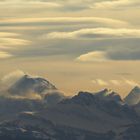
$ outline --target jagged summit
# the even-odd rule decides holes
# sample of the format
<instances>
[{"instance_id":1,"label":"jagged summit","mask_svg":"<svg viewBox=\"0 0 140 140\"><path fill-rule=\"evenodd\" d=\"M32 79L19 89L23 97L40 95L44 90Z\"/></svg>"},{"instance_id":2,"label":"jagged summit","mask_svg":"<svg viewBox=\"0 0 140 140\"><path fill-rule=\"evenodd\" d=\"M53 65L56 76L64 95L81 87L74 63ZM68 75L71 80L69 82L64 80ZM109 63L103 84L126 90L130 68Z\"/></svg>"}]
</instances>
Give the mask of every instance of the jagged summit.
<instances>
[{"instance_id":1,"label":"jagged summit","mask_svg":"<svg viewBox=\"0 0 140 140\"><path fill-rule=\"evenodd\" d=\"M75 104L84 105L88 105L93 104L96 99L94 94L93 93L80 91L79 93L71 98L66 99L59 103L66 104Z\"/></svg>"},{"instance_id":2,"label":"jagged summit","mask_svg":"<svg viewBox=\"0 0 140 140\"><path fill-rule=\"evenodd\" d=\"M28 94L29 92L38 93L36 94L41 94L49 90L57 90L57 88L55 86L45 79L40 77L33 77L29 75L27 75L27 74L23 76L18 80L10 87L8 91L9 91L10 94L15 95L19 95Z\"/></svg>"},{"instance_id":3,"label":"jagged summit","mask_svg":"<svg viewBox=\"0 0 140 140\"><path fill-rule=\"evenodd\" d=\"M140 91L140 87L139 86L135 86L132 90L134 91L132 92L139 93Z\"/></svg>"},{"instance_id":4,"label":"jagged summit","mask_svg":"<svg viewBox=\"0 0 140 140\"><path fill-rule=\"evenodd\" d=\"M104 89L100 91L95 93L95 97L96 96L101 99L106 100L113 100L118 102L122 102L122 100L119 94L114 91L110 89Z\"/></svg>"},{"instance_id":5,"label":"jagged summit","mask_svg":"<svg viewBox=\"0 0 140 140\"><path fill-rule=\"evenodd\" d=\"M137 87L134 87L128 95L128 97L127 95L125 99L124 99L127 104L132 105L138 104L140 101L140 87L136 86Z\"/></svg>"},{"instance_id":6,"label":"jagged summit","mask_svg":"<svg viewBox=\"0 0 140 140\"><path fill-rule=\"evenodd\" d=\"M124 104L124 103L119 95L120 94L118 94L115 92L111 90L105 89L101 91L96 93L87 92L81 91L76 95L69 99L67 99L61 102L63 103L70 104L68 103L72 104L74 103L82 105L88 105L99 104L105 101L105 102L107 101L111 101L121 104L119 103L123 104Z\"/></svg>"}]
</instances>

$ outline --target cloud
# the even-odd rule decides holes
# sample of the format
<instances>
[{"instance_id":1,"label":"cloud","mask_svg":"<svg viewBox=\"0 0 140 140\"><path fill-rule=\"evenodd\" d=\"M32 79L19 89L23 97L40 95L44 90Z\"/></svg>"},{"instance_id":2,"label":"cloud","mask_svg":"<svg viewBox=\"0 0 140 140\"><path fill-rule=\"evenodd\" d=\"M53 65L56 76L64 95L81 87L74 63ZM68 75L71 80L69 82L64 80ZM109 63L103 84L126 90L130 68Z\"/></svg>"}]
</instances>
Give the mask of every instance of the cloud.
<instances>
[{"instance_id":1,"label":"cloud","mask_svg":"<svg viewBox=\"0 0 140 140\"><path fill-rule=\"evenodd\" d=\"M1 59L3 57L4 59L4 56L8 56L7 57L11 55L7 53L9 52L4 52L2 51L6 49L10 49L10 46L14 46L14 49L17 44L18 46L21 45L29 45L31 42L28 40L21 39L17 38L21 35L20 34L8 32L0 32L0 49L2 50L0 56L1 54Z\"/></svg>"},{"instance_id":2,"label":"cloud","mask_svg":"<svg viewBox=\"0 0 140 140\"><path fill-rule=\"evenodd\" d=\"M0 59L3 59L12 57L13 55L7 52L1 51L0 52Z\"/></svg>"},{"instance_id":3,"label":"cloud","mask_svg":"<svg viewBox=\"0 0 140 140\"><path fill-rule=\"evenodd\" d=\"M107 28L93 28L91 29L82 29L70 32L52 32L45 35L42 37L49 39L76 39L80 38L85 39L110 39L115 38L113 39L124 38L140 38L140 30L138 29L127 29L123 28L119 29Z\"/></svg>"},{"instance_id":4,"label":"cloud","mask_svg":"<svg viewBox=\"0 0 140 140\"><path fill-rule=\"evenodd\" d=\"M107 9L114 9L129 8L133 8L140 7L140 1L138 0L115 0L111 1L113 0L109 0L107 1L103 1L94 3L91 7L92 8Z\"/></svg>"},{"instance_id":5,"label":"cloud","mask_svg":"<svg viewBox=\"0 0 140 140\"><path fill-rule=\"evenodd\" d=\"M32 43L31 42L27 40L17 38L21 35L20 34L8 32L0 32L0 59L4 59L13 57L14 55L14 54L10 52L10 51L14 49L18 49L17 45L18 46L28 45Z\"/></svg>"},{"instance_id":6,"label":"cloud","mask_svg":"<svg viewBox=\"0 0 140 140\"><path fill-rule=\"evenodd\" d=\"M53 2L50 0L2 0L4 1L0 1L0 4L12 6L17 7L15 6L21 7L25 7L26 5L26 9L28 7L45 7L49 8L47 10L51 9L55 10L54 9L62 12L65 11L65 12L69 11L73 12L78 11L89 10L93 8L100 9L113 9L133 7L139 6L140 3L139 0L112 0L93 0L74 0L60 0L58 1L54 0Z\"/></svg>"},{"instance_id":7,"label":"cloud","mask_svg":"<svg viewBox=\"0 0 140 140\"><path fill-rule=\"evenodd\" d=\"M28 45L32 42L27 40L22 39L12 38L1 38L0 36L0 45L5 46L9 46L22 45Z\"/></svg>"},{"instance_id":8,"label":"cloud","mask_svg":"<svg viewBox=\"0 0 140 140\"><path fill-rule=\"evenodd\" d=\"M105 27L103 26L116 27L125 27L129 26L129 23L128 23L124 21L110 18L94 17L54 17L50 18L14 18L6 19L8 18L1 19L0 27L1 26L8 26L12 25L10 26L30 25L30 24L33 25L37 25L35 24L39 25L43 23L46 25L51 25L51 26L55 25L59 26L57 25L72 25L87 24L100 26Z\"/></svg>"},{"instance_id":9,"label":"cloud","mask_svg":"<svg viewBox=\"0 0 140 140\"><path fill-rule=\"evenodd\" d=\"M79 56L76 60L84 62L88 62L97 61L105 61L109 59L107 58L105 52L99 51L93 51L95 52L90 52Z\"/></svg>"},{"instance_id":10,"label":"cloud","mask_svg":"<svg viewBox=\"0 0 140 140\"><path fill-rule=\"evenodd\" d=\"M124 48L120 47L122 48L118 47L119 48L115 47L117 48L114 47L107 49L103 51L93 51L83 54L82 54L75 59L82 62L87 62L102 61L135 61L140 60L140 48L136 47L132 46L134 47L122 47Z\"/></svg>"},{"instance_id":11,"label":"cloud","mask_svg":"<svg viewBox=\"0 0 140 140\"><path fill-rule=\"evenodd\" d=\"M2 85L7 88L14 84L15 82L25 75L25 73L24 72L20 70L16 70L16 71L10 73L4 76L1 80Z\"/></svg>"},{"instance_id":12,"label":"cloud","mask_svg":"<svg viewBox=\"0 0 140 140\"><path fill-rule=\"evenodd\" d=\"M99 79L92 80L92 83L96 85L103 86L126 86L126 85L134 87L135 86L140 86L140 85L137 81L129 79L128 79L122 78L124 79L118 79L120 80L116 79L112 79L112 80L107 79L109 80Z\"/></svg>"},{"instance_id":13,"label":"cloud","mask_svg":"<svg viewBox=\"0 0 140 140\"><path fill-rule=\"evenodd\" d=\"M101 86L108 86L109 85L108 82L107 82L104 80L100 79L96 79L97 84Z\"/></svg>"},{"instance_id":14,"label":"cloud","mask_svg":"<svg viewBox=\"0 0 140 140\"><path fill-rule=\"evenodd\" d=\"M14 6L14 8L19 7L21 8L22 7L28 8L26 7L30 8L29 7L33 8L33 7L37 8L41 6L42 8L45 7L50 9L59 8L63 6L64 5L62 5L59 3L50 1L46 2L48 1L44 2L46 1L41 1L27 0L29 1L25 0L7 0L3 1L0 1L0 4L4 6L12 6L9 8L13 8Z\"/></svg>"},{"instance_id":15,"label":"cloud","mask_svg":"<svg viewBox=\"0 0 140 140\"><path fill-rule=\"evenodd\" d=\"M110 80L110 83L116 86L119 86L121 84L120 81L116 80Z\"/></svg>"},{"instance_id":16,"label":"cloud","mask_svg":"<svg viewBox=\"0 0 140 140\"><path fill-rule=\"evenodd\" d=\"M102 79L96 79L91 81L93 82L91 83L99 85L100 86L108 86L110 84L108 82Z\"/></svg>"},{"instance_id":17,"label":"cloud","mask_svg":"<svg viewBox=\"0 0 140 140\"><path fill-rule=\"evenodd\" d=\"M43 7L50 8L46 10L54 9L52 10L65 11L71 11L71 12L75 11L79 11L91 8L89 6L89 5L92 1L91 2L86 0L76 0L78 1L71 0L67 0L63 1L65 0L53 1L53 2L50 0L4 0L6 1L2 1L0 2L1 4L10 6L10 5L15 7L19 6L17 7L23 7L28 8L26 7L30 7L34 8L33 7L37 8L39 7Z\"/></svg>"},{"instance_id":18,"label":"cloud","mask_svg":"<svg viewBox=\"0 0 140 140\"><path fill-rule=\"evenodd\" d=\"M136 81L132 80L130 80L124 79L125 83L133 87L134 86L139 86L139 85Z\"/></svg>"},{"instance_id":19,"label":"cloud","mask_svg":"<svg viewBox=\"0 0 140 140\"><path fill-rule=\"evenodd\" d=\"M20 88L22 87L17 87L15 88L14 86L17 81L21 80L21 78L22 78L27 74L25 73L24 72L20 70L16 70L16 71L10 73L6 75L1 79L0 84L0 95L6 96L6 97L21 99L19 98L24 99L24 98L31 99L43 99L47 104L48 105L53 105L57 103L66 97L65 96L63 93L56 89L56 90L51 89L49 90L45 90L43 94L42 92L42 96L39 92L35 92L35 91L32 86L27 87L27 91L25 88L25 91L20 91ZM11 88L11 87L13 87L16 89L12 91ZM35 78L37 77L38 79L38 76L34 76ZM34 88L36 88L35 85Z\"/></svg>"},{"instance_id":20,"label":"cloud","mask_svg":"<svg viewBox=\"0 0 140 140\"><path fill-rule=\"evenodd\" d=\"M31 91L32 92L28 92L28 94L26 93L23 95L21 95L17 94L13 95L8 91L11 86L13 86L18 80L22 78L25 74L24 72L20 70L15 70L17 71L10 72L10 73L5 75L5 76L1 78L0 83L0 95L4 95L3 96L12 98L17 99L26 99L24 98L33 99L42 99L42 97L38 94Z\"/></svg>"},{"instance_id":21,"label":"cloud","mask_svg":"<svg viewBox=\"0 0 140 140\"><path fill-rule=\"evenodd\" d=\"M140 60L140 49L138 48L132 47L130 48L129 46L128 48L114 49L113 51L113 49L106 51L106 55L107 55L109 59L116 60Z\"/></svg>"},{"instance_id":22,"label":"cloud","mask_svg":"<svg viewBox=\"0 0 140 140\"><path fill-rule=\"evenodd\" d=\"M4 32L0 32L0 37L15 37L20 35L16 33Z\"/></svg>"},{"instance_id":23,"label":"cloud","mask_svg":"<svg viewBox=\"0 0 140 140\"><path fill-rule=\"evenodd\" d=\"M117 9L122 10L130 8L135 8L140 7L140 3L139 0L75 0L56 0L50 1L52 0L2 0L0 3L1 6L9 9L13 11L13 13L16 11L25 10L25 13L27 8L28 14L31 10L36 10L39 12L43 11L43 13L48 12L57 12L56 16L59 13L66 14L72 12L70 13L76 12L74 13L82 12L89 13L89 11L92 12L92 10L96 11L96 10L100 12L100 11L106 9L104 10ZM32 11L30 14L32 15ZM17 10L13 10L14 9L15 9Z\"/></svg>"},{"instance_id":24,"label":"cloud","mask_svg":"<svg viewBox=\"0 0 140 140\"><path fill-rule=\"evenodd\" d=\"M70 0L62 1L64 0L54 1L53 2L50 0L45 0L47 1L43 0L4 0L6 1L1 1L0 4L4 6L6 6L12 8L18 8L16 7L25 8L33 8L31 9L36 8L34 9L39 8L40 9L44 8L48 8L45 10L49 11L47 10L53 10L61 12L62 12L66 11L65 12L69 11L71 12L80 11L88 9L90 9L89 4L90 3L92 2L88 2L85 0L80 1L82 0L73 1L75 0Z\"/></svg>"}]
</instances>

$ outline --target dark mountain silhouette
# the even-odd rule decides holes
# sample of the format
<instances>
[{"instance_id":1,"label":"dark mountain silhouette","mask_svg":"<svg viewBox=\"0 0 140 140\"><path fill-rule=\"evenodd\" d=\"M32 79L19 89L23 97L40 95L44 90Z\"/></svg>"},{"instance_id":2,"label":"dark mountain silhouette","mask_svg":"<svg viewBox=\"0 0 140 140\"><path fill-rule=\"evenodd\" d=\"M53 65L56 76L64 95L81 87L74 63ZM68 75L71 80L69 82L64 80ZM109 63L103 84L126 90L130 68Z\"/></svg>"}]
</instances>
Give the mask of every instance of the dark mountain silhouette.
<instances>
[{"instance_id":1,"label":"dark mountain silhouette","mask_svg":"<svg viewBox=\"0 0 140 140\"><path fill-rule=\"evenodd\" d=\"M73 127L78 128L86 129L91 131L104 132L112 129L121 125L123 125L135 122L138 118L137 114L133 108L128 106L127 104L122 104L118 102L113 99L111 100L107 100L99 97L91 93L87 92L80 92L75 96L73 97L68 99L64 99L64 100L60 102L55 106L48 108L44 111L37 114L43 116L44 119L48 119L56 124L60 124Z\"/></svg>"},{"instance_id":2,"label":"dark mountain silhouette","mask_svg":"<svg viewBox=\"0 0 140 140\"><path fill-rule=\"evenodd\" d=\"M130 140L139 140L140 137L139 132L140 127L139 123L140 119L140 115L139 111L140 107L140 103L135 100L134 104L129 103L127 99L130 99L130 97L138 98L139 92L139 88L135 87L124 101L119 95L119 94L111 90L107 89L102 90L96 93L84 92L80 92L74 96L70 97L66 97L58 91L56 87L48 81L42 78L37 77L37 78L26 75L19 79L16 83L10 87L8 91L10 96L0 96L0 139L9 140L61 140ZM30 99L26 97L30 92L36 93L43 98L37 99ZM20 95L23 98L19 98Z\"/></svg>"}]
</instances>

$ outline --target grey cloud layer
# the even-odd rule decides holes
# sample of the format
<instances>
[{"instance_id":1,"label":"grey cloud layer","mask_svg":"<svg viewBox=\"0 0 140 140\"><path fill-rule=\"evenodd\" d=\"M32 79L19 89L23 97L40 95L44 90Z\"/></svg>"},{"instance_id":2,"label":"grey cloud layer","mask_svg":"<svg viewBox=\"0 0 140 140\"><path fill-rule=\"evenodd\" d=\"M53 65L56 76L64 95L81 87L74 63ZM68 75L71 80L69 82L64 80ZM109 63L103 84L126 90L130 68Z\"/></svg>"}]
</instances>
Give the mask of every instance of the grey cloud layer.
<instances>
[{"instance_id":1,"label":"grey cloud layer","mask_svg":"<svg viewBox=\"0 0 140 140\"><path fill-rule=\"evenodd\" d=\"M38 32L32 39L31 37L31 41L25 40L20 39L19 36L15 36L15 35L11 38L7 37L3 38L0 37L1 43L0 49L2 58L7 58L15 56L16 57L30 57L34 58L46 56L52 56L56 57L60 55L64 55L67 57L71 56L70 57L74 59L74 57L82 55L82 59L81 60L81 56L79 60L86 61L90 61L119 60L140 60L140 50L139 46L140 42L140 35L139 30L133 30L135 29L127 30L123 30L119 29L118 32L114 29L109 32L110 29L102 28L97 28L90 30L82 31L82 37L80 31L80 38L74 38L69 38L69 36L62 36L61 34L60 38L56 37L52 39L48 38L47 40L46 35L38 38ZM87 52L92 52L94 53L90 53L90 58L89 56L85 59L82 54L87 54ZM8 33L4 33L5 37ZM34 37L38 39L35 41ZM90 35L88 34L91 33ZM8 53L9 55L6 54ZM78 36L79 37L79 33Z\"/></svg>"},{"instance_id":2,"label":"grey cloud layer","mask_svg":"<svg viewBox=\"0 0 140 140\"><path fill-rule=\"evenodd\" d=\"M138 48L126 48L128 49L114 50L116 49L108 51L107 54L110 59L115 60L140 60L140 49Z\"/></svg>"},{"instance_id":3,"label":"grey cloud layer","mask_svg":"<svg viewBox=\"0 0 140 140\"><path fill-rule=\"evenodd\" d=\"M87 62L102 61L108 61L113 60L117 61L115 60L123 61L121 60L125 61L132 60L130 61L135 60L140 60L140 50L139 48L131 47L132 48L127 47L129 48L125 48L119 49L115 48L111 50L110 48L110 50L102 51L94 51L83 54L78 57L77 58L78 61Z\"/></svg>"}]
</instances>

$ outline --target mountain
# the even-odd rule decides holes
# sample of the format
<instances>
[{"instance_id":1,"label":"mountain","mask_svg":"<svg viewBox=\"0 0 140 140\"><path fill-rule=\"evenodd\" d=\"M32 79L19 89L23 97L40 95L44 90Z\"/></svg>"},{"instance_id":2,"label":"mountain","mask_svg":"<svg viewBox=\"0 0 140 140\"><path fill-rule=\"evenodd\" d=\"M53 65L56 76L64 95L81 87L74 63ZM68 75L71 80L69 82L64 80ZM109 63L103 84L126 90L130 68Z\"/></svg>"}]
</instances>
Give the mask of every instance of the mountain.
<instances>
[{"instance_id":1,"label":"mountain","mask_svg":"<svg viewBox=\"0 0 140 140\"><path fill-rule=\"evenodd\" d=\"M9 140L24 140L22 139L31 140L91 140L125 140L125 136L130 140L135 134L137 139L139 136L138 131L134 132L135 128L139 130L139 125L140 118L138 110L139 104L131 106L123 101L119 95L119 94L109 89L105 89L95 93L85 92L80 92L74 96L70 97L66 97L61 93L57 89L55 86L45 79L38 77L32 77L28 75L24 75L8 89L8 94L2 94L0 97L0 139ZM139 88L135 87L130 95L137 95ZM29 98L26 96L31 94L29 93L33 93L33 96L40 95L41 98ZM128 133L130 129L131 133Z\"/></svg>"},{"instance_id":2,"label":"mountain","mask_svg":"<svg viewBox=\"0 0 140 140\"><path fill-rule=\"evenodd\" d=\"M29 93L36 93L40 95L42 95L46 93L47 92L51 91L55 90L54 91L58 89L55 86L45 79L38 77L32 77L28 75L25 75L22 77L8 89L8 92L12 95L19 95L17 96L21 95L21 96L25 95Z\"/></svg>"},{"instance_id":3,"label":"mountain","mask_svg":"<svg viewBox=\"0 0 140 140\"><path fill-rule=\"evenodd\" d=\"M57 103L58 103L64 99L68 97L64 96L65 95L61 93L56 91L56 92L51 93L47 93L44 97L44 103L45 103L47 107L57 105Z\"/></svg>"},{"instance_id":4,"label":"mountain","mask_svg":"<svg viewBox=\"0 0 140 140\"><path fill-rule=\"evenodd\" d=\"M119 94L115 92L110 89L104 89L100 91L96 93L95 92L95 96L99 97L100 99L107 100L111 100L122 103L123 102Z\"/></svg>"},{"instance_id":5,"label":"mountain","mask_svg":"<svg viewBox=\"0 0 140 140\"><path fill-rule=\"evenodd\" d=\"M37 100L29 99L25 98L25 99L20 98L16 98L2 97L0 95L0 122L7 120L11 120L16 118L18 114L25 111L29 111L36 112L42 110L46 108L46 106L42 100Z\"/></svg>"},{"instance_id":6,"label":"mountain","mask_svg":"<svg viewBox=\"0 0 140 140\"><path fill-rule=\"evenodd\" d=\"M89 131L82 129L75 128L67 126L59 125L57 125L52 122L48 120L45 120L41 117L36 116L36 114L32 113L26 113L27 112L20 114L20 115L16 120L12 121L5 122L1 124L0 125L0 139L7 140L30 140L92 140L111 140L114 138L115 134L111 131L110 131L106 133L98 133Z\"/></svg>"},{"instance_id":7,"label":"mountain","mask_svg":"<svg viewBox=\"0 0 140 140\"><path fill-rule=\"evenodd\" d=\"M140 101L140 87L137 86L133 89L132 90L125 99L124 99L127 104L130 105L135 105L139 103Z\"/></svg>"},{"instance_id":8,"label":"mountain","mask_svg":"<svg viewBox=\"0 0 140 140\"><path fill-rule=\"evenodd\" d=\"M140 116L140 101L138 104L134 105L133 106L133 107L139 116Z\"/></svg>"},{"instance_id":9,"label":"mountain","mask_svg":"<svg viewBox=\"0 0 140 140\"><path fill-rule=\"evenodd\" d=\"M64 99L55 105L44 108L38 109L38 111L29 110L23 111L18 115L14 119L5 121L0 123L0 139L9 140L40 140L92 140L126 140L125 137L132 139L134 134L134 129L140 128L134 125L140 121L136 113L132 108L125 104L121 104L117 101L112 99L108 99L104 98L100 95L95 94L87 92L79 92L78 94L70 98ZM136 132L136 136L139 136L139 129ZM133 131L129 134L129 129ZM133 140L138 140L137 138Z\"/></svg>"},{"instance_id":10,"label":"mountain","mask_svg":"<svg viewBox=\"0 0 140 140\"><path fill-rule=\"evenodd\" d=\"M125 104L121 104L118 102L114 100L108 100L98 97L98 96L88 92L79 92L79 93L71 98L63 100L56 105L52 107L47 108L46 110L38 113L38 115L43 117L43 118L51 121L56 124L60 124L63 125L80 129L85 129L89 131L100 132L106 132L112 129L117 128L121 125L125 125L131 123L133 123L138 120L138 116L133 108Z\"/></svg>"},{"instance_id":11,"label":"mountain","mask_svg":"<svg viewBox=\"0 0 140 140\"><path fill-rule=\"evenodd\" d=\"M80 92L76 95L72 97L66 98L61 98L61 96L55 94L51 97L48 93L42 100L16 99L14 98L10 100L9 98L3 99L1 97L0 106L0 113L1 111L0 117L3 113L8 118L4 120L6 121L1 121L0 126L0 139L9 140L44 140L95 140L125 140L126 135L128 139L132 139L135 134L134 130L136 129L136 135L138 139L139 135L139 126L135 125L139 123L139 117L135 111L132 107L124 103L118 96L118 94L113 92L109 90L103 90L97 93L84 92ZM53 98L59 100L57 99L62 99L58 103L48 106L47 105L46 101L51 101ZM131 133L128 131L131 130ZM133 140L139 140L135 139Z\"/></svg>"},{"instance_id":12,"label":"mountain","mask_svg":"<svg viewBox=\"0 0 140 140\"><path fill-rule=\"evenodd\" d=\"M62 94L57 92L53 93L50 93L46 94L44 98L40 99L35 99L21 98L17 97L19 98L12 97L0 96L0 122L7 120L10 120L15 119L18 114L22 112L37 112L43 110L45 110L47 107L56 105L59 102L65 98L66 97Z\"/></svg>"},{"instance_id":13,"label":"mountain","mask_svg":"<svg viewBox=\"0 0 140 140\"><path fill-rule=\"evenodd\" d=\"M140 123L135 123L137 124L132 124L124 126L122 126L122 129L123 131L117 134L114 140L139 140L140 138L140 132L139 134L140 130Z\"/></svg>"},{"instance_id":14,"label":"mountain","mask_svg":"<svg viewBox=\"0 0 140 140\"><path fill-rule=\"evenodd\" d=\"M2 91L5 92L1 95L0 96L0 122L2 121L14 119L19 113L26 111L31 111L36 112L44 109L49 106L52 106L56 104L66 97L61 93L59 92L55 86L45 79L38 77L32 77L28 75L24 75L13 84L8 90L8 94L7 95L7 91Z\"/></svg>"}]
</instances>

